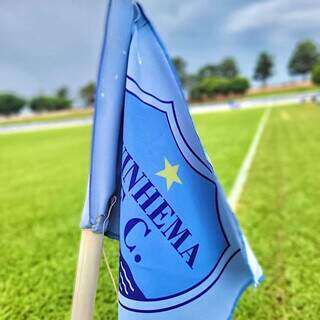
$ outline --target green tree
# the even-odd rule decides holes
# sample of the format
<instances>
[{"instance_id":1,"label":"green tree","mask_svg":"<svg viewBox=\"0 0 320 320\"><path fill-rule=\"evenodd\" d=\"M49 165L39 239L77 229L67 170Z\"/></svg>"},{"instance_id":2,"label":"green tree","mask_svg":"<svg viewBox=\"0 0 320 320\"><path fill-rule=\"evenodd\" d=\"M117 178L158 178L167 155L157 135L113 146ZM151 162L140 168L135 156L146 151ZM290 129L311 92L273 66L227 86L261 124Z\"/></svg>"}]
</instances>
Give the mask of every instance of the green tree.
<instances>
[{"instance_id":1,"label":"green tree","mask_svg":"<svg viewBox=\"0 0 320 320\"><path fill-rule=\"evenodd\" d=\"M181 83L186 89L187 85L188 87L189 77L186 70L187 64L183 58L179 56L175 56L177 57L173 57L172 61L174 65L181 82Z\"/></svg>"},{"instance_id":2,"label":"green tree","mask_svg":"<svg viewBox=\"0 0 320 320\"><path fill-rule=\"evenodd\" d=\"M232 78L236 77L239 73L238 67L236 62L234 58L230 57L226 57L228 58L223 59L221 63L220 63L218 67L220 76L228 78Z\"/></svg>"},{"instance_id":3,"label":"green tree","mask_svg":"<svg viewBox=\"0 0 320 320\"><path fill-rule=\"evenodd\" d=\"M201 80L208 77L215 77L220 76L220 69L218 65L209 64L204 66L198 71L198 75L197 76L199 80Z\"/></svg>"},{"instance_id":4,"label":"green tree","mask_svg":"<svg viewBox=\"0 0 320 320\"><path fill-rule=\"evenodd\" d=\"M312 82L316 85L320 85L320 64L316 64L318 65L315 65L312 71L311 76Z\"/></svg>"},{"instance_id":5,"label":"green tree","mask_svg":"<svg viewBox=\"0 0 320 320\"><path fill-rule=\"evenodd\" d=\"M265 86L267 82L267 79L271 77L273 74L273 69L274 65L273 58L271 55L266 52L261 52L257 59L255 68L254 73L254 79L258 81L261 81L262 85Z\"/></svg>"},{"instance_id":6,"label":"green tree","mask_svg":"<svg viewBox=\"0 0 320 320\"><path fill-rule=\"evenodd\" d=\"M319 62L319 53L316 44L310 40L304 40L306 41L299 42L296 46L289 61L288 68L290 75L300 75L305 78L311 71L316 63Z\"/></svg>"},{"instance_id":7,"label":"green tree","mask_svg":"<svg viewBox=\"0 0 320 320\"><path fill-rule=\"evenodd\" d=\"M33 98L30 102L30 108L34 111L51 111L62 110L71 108L71 102L70 100L54 96L38 96Z\"/></svg>"},{"instance_id":8,"label":"green tree","mask_svg":"<svg viewBox=\"0 0 320 320\"><path fill-rule=\"evenodd\" d=\"M228 88L228 92L230 93L237 94L241 94L241 95L245 94L250 87L250 83L248 79L243 77L238 76L231 79L229 81Z\"/></svg>"},{"instance_id":9,"label":"green tree","mask_svg":"<svg viewBox=\"0 0 320 320\"><path fill-rule=\"evenodd\" d=\"M95 100L96 86L94 82L90 82L79 89L81 90L79 91L81 99L82 99L85 105L86 106L90 106L94 104Z\"/></svg>"},{"instance_id":10,"label":"green tree","mask_svg":"<svg viewBox=\"0 0 320 320\"><path fill-rule=\"evenodd\" d=\"M59 88L58 88L56 92L56 96L60 98L66 99L67 100L69 96L69 90L67 86L63 86Z\"/></svg>"},{"instance_id":11,"label":"green tree","mask_svg":"<svg viewBox=\"0 0 320 320\"><path fill-rule=\"evenodd\" d=\"M25 101L24 99L13 94L0 94L0 114L3 115L9 115L17 113L21 110L25 103Z\"/></svg>"},{"instance_id":12,"label":"green tree","mask_svg":"<svg viewBox=\"0 0 320 320\"><path fill-rule=\"evenodd\" d=\"M239 76L232 78L218 77L215 76L211 77L206 77L198 81L196 85L191 89L190 94L191 99L196 100L204 100L208 98L214 98L218 96L227 96L231 94L243 94L247 91L250 86L249 81L245 78Z\"/></svg>"}]
</instances>

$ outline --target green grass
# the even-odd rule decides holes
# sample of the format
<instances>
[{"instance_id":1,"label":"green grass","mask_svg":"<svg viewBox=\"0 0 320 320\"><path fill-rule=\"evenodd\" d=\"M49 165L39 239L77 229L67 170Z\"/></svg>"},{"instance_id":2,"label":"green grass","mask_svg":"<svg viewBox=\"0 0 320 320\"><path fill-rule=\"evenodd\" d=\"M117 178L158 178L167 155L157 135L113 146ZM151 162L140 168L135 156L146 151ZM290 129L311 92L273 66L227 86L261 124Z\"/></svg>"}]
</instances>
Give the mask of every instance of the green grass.
<instances>
[{"instance_id":1,"label":"green grass","mask_svg":"<svg viewBox=\"0 0 320 320\"><path fill-rule=\"evenodd\" d=\"M254 293L249 291L245 295L237 311L235 319L296 319L319 319L320 311L320 273L320 258L319 254L320 242L320 187L320 144L320 108L312 105L307 105L303 107L297 107L273 109L249 176L240 204L238 215L250 241L265 271L266 279L263 285Z\"/></svg>"},{"instance_id":2,"label":"green grass","mask_svg":"<svg viewBox=\"0 0 320 320\"><path fill-rule=\"evenodd\" d=\"M90 127L73 128L0 136L0 218L2 222L0 242L0 319L69 319L80 231L78 226L84 197L89 161ZM241 222L265 270L267 279L256 293L248 292L242 300L235 319L317 319L320 310L316 310L320 296L317 286L319 282L319 256L316 250L319 246L319 172L319 132L317 128L320 116L315 107L308 105L304 107L279 108L272 111L239 208ZM194 116L199 134L227 191L230 190L263 111L257 109ZM102 261L97 297L95 319L116 320L116 298ZM108 240L105 246L115 277L117 273L117 242Z\"/></svg>"},{"instance_id":3,"label":"green grass","mask_svg":"<svg viewBox=\"0 0 320 320\"><path fill-rule=\"evenodd\" d=\"M56 130L40 133L19 134L1 137L0 170L1 181L0 190L0 216L2 223L0 242L1 251L0 264L0 319L67 319L68 305L71 299L74 268L79 237L79 213L82 207L88 162L89 128L78 128L70 130Z\"/></svg>"}]
</instances>

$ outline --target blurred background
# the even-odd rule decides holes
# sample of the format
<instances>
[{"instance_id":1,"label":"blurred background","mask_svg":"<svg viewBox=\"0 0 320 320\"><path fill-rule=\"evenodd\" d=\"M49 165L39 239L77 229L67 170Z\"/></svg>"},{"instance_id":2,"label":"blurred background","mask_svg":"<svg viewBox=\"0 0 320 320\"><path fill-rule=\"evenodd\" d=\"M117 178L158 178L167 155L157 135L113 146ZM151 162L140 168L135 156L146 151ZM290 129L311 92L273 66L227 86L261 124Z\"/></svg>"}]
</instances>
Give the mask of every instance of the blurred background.
<instances>
[{"instance_id":1,"label":"blurred background","mask_svg":"<svg viewBox=\"0 0 320 320\"><path fill-rule=\"evenodd\" d=\"M320 2L308 0L247 0L243 1L193 0L140 0L142 5L165 43L176 67L199 134L227 193L229 194L266 108L270 108L271 112L239 204L237 215L266 273L266 279L259 290L246 292L235 315L234 319L318 319L320 312L319 268L320 226L319 206L320 138ZM1 0L0 5L0 217L2 221L0 267L0 319L60 319L69 318L80 231L79 222L84 198L89 162L91 120L95 98L96 77L103 34L107 1L72 0L40 1ZM96 307L95 319L116 319L116 298L105 268L102 263ZM115 277L117 277L117 243L108 240L105 245Z\"/></svg>"}]
</instances>

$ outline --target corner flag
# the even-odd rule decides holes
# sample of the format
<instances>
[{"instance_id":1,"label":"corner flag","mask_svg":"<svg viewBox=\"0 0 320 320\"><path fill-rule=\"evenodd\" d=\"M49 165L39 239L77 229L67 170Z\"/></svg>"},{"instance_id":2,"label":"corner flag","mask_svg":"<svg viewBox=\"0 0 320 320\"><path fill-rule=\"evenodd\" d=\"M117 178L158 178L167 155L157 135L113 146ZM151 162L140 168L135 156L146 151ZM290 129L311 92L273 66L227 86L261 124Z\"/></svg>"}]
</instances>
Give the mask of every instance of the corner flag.
<instances>
[{"instance_id":1,"label":"corner flag","mask_svg":"<svg viewBox=\"0 0 320 320\"><path fill-rule=\"evenodd\" d=\"M203 148L196 132L178 79L164 47L153 27L139 5L128 0L110 0L104 46L100 66L97 93L92 145L91 166L86 203L84 208L81 226L120 241L119 266L119 320L191 320L226 319L230 318L240 294L249 284L258 284L262 276L262 271L245 239L229 206L212 165ZM109 205L111 197L118 199L113 207Z\"/></svg>"}]
</instances>

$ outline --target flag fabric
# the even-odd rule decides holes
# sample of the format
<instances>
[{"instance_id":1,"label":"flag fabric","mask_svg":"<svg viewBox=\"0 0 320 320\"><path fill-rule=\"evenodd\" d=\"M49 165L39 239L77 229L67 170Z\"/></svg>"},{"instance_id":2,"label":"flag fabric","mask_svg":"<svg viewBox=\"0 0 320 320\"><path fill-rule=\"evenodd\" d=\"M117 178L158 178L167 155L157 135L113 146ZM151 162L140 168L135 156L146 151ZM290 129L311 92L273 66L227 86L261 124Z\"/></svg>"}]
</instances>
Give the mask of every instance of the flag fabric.
<instances>
[{"instance_id":1,"label":"flag fabric","mask_svg":"<svg viewBox=\"0 0 320 320\"><path fill-rule=\"evenodd\" d=\"M188 320L227 319L231 318L235 305L243 290L251 284L256 285L262 280L262 272L229 206L214 169L202 146L193 124L181 86L169 57L159 37L139 5L128 0L115 0L109 2L106 30L98 80L92 144L91 164L87 196L81 226L120 241L119 264L119 320ZM115 205L110 201L116 199Z\"/></svg>"}]
</instances>

